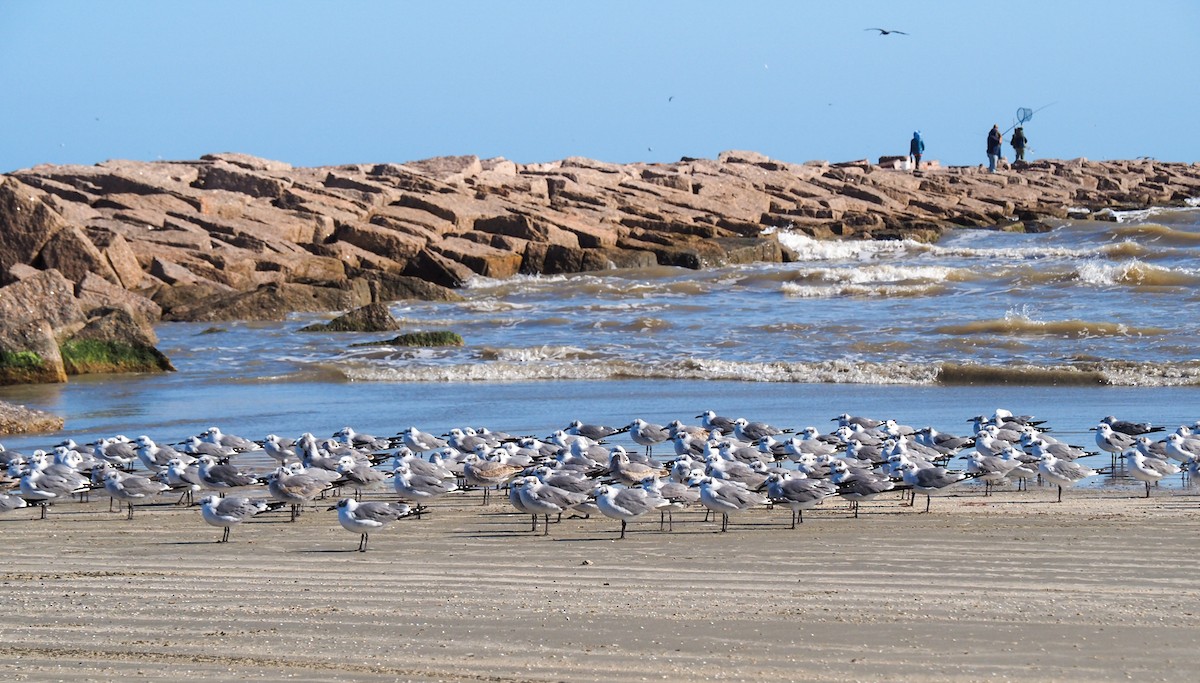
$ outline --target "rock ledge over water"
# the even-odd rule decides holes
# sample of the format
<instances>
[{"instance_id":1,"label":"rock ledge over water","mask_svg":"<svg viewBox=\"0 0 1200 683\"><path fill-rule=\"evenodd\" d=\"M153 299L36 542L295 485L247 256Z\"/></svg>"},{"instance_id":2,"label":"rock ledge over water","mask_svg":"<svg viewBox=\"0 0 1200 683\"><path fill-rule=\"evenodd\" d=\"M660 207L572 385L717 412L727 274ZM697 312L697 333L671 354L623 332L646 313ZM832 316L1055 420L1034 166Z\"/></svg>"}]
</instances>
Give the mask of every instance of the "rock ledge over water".
<instances>
[{"instance_id":1,"label":"rock ledge over water","mask_svg":"<svg viewBox=\"0 0 1200 683\"><path fill-rule=\"evenodd\" d=\"M933 167L916 174L867 161L787 163L752 152L730 151L713 160L686 158L674 164L617 164L579 158L536 164L463 156L408 162L305 168L239 154L212 154L195 161L159 162L110 161L93 166L40 166L0 176L0 286L16 283L52 269L60 273L86 308L120 307L146 320L283 319L288 313L342 311L403 298L454 300L453 289L475 275L502 279L520 273L556 274L659 265L702 268L738 263L787 261L794 257L775 236L785 229L820 239L935 239L949 227L1043 229L1045 220L1118 209L1180 204L1200 195L1200 165L1151 161L1040 160L990 175L980 167Z\"/></svg>"}]
</instances>

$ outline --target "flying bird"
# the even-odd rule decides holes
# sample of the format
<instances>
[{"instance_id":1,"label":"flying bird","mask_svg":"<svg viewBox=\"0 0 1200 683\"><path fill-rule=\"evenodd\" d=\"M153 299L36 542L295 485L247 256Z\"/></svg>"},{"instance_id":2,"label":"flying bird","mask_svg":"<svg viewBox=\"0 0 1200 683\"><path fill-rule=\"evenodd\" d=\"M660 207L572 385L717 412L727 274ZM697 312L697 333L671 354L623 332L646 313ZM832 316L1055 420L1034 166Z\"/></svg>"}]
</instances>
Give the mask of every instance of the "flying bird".
<instances>
[{"instance_id":1,"label":"flying bird","mask_svg":"<svg viewBox=\"0 0 1200 683\"><path fill-rule=\"evenodd\" d=\"M905 32L896 30L889 30L881 28L868 28L864 31L872 31L870 30L879 31L880 36L891 35L889 34L909 35Z\"/></svg>"}]
</instances>

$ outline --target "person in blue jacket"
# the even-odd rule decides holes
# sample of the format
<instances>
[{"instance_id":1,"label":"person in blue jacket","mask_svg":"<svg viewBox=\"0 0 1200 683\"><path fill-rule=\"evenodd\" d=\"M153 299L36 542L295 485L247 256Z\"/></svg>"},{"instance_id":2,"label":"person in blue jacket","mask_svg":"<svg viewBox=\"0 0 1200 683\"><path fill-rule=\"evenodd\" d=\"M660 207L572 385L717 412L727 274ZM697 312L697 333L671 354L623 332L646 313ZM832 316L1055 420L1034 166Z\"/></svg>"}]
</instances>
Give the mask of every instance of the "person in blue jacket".
<instances>
[{"instance_id":1,"label":"person in blue jacket","mask_svg":"<svg viewBox=\"0 0 1200 683\"><path fill-rule=\"evenodd\" d=\"M915 165L915 169L919 171L922 156L925 148L924 142L919 131L915 131L910 142L910 156L914 159Z\"/></svg>"},{"instance_id":2,"label":"person in blue jacket","mask_svg":"<svg viewBox=\"0 0 1200 683\"><path fill-rule=\"evenodd\" d=\"M989 161L989 172L995 173L997 162L1002 153L1003 136L999 129L997 123L989 132L987 140L987 154Z\"/></svg>"}]
</instances>

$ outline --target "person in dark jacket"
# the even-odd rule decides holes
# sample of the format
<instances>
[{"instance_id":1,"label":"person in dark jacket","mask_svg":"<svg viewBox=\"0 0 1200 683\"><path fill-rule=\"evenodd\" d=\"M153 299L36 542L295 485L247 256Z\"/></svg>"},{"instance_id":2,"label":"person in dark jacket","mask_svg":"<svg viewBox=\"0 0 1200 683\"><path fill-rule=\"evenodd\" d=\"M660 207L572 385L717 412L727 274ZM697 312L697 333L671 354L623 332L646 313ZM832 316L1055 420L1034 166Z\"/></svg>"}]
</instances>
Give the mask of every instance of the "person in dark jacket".
<instances>
[{"instance_id":1,"label":"person in dark jacket","mask_svg":"<svg viewBox=\"0 0 1200 683\"><path fill-rule=\"evenodd\" d=\"M1025 149L1028 141L1023 131L1023 127L1017 127L1014 132L1010 142L1011 146L1014 148L1016 161L1024 161Z\"/></svg>"},{"instance_id":2,"label":"person in dark jacket","mask_svg":"<svg viewBox=\"0 0 1200 683\"><path fill-rule=\"evenodd\" d=\"M1003 135L995 124L988 134L987 143L987 154L989 161L989 172L996 173L996 164L1002 152Z\"/></svg>"},{"instance_id":3,"label":"person in dark jacket","mask_svg":"<svg viewBox=\"0 0 1200 683\"><path fill-rule=\"evenodd\" d=\"M921 136L920 131L914 131L912 140L910 142L910 156L914 159L915 165L915 169L919 171L921 160L925 145Z\"/></svg>"}]
</instances>

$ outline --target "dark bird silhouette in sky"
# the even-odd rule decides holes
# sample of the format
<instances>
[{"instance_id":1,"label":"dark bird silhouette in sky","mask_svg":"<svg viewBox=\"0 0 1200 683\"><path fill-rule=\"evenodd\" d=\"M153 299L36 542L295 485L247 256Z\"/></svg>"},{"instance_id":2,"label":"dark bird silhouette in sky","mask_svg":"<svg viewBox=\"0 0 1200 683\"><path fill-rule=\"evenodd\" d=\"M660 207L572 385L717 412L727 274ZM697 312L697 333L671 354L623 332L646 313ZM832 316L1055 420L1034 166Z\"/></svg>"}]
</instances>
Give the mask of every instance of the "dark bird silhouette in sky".
<instances>
[{"instance_id":1,"label":"dark bird silhouette in sky","mask_svg":"<svg viewBox=\"0 0 1200 683\"><path fill-rule=\"evenodd\" d=\"M905 32L896 30L889 30L881 28L868 28L864 31L879 31L880 35L884 36L892 34L909 35Z\"/></svg>"}]
</instances>

